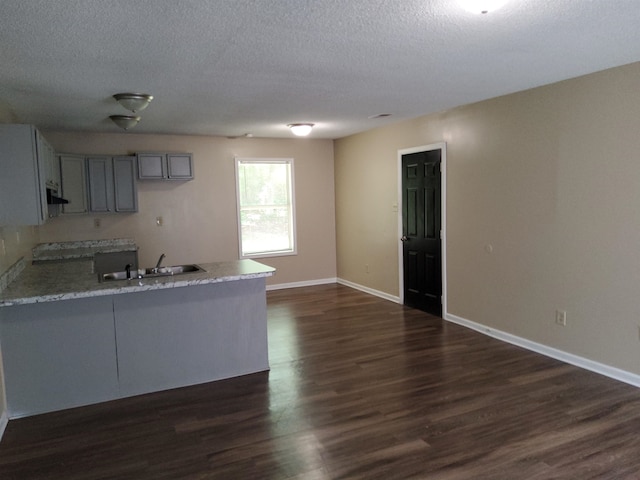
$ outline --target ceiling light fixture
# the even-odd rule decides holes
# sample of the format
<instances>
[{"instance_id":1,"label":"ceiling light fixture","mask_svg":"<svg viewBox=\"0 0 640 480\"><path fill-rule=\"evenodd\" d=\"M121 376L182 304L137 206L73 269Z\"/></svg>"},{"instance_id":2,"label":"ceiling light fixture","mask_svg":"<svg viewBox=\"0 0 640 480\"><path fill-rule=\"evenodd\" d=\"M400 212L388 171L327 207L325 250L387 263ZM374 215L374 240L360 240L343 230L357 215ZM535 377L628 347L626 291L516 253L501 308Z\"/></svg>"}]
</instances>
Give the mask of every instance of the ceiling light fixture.
<instances>
[{"instance_id":1,"label":"ceiling light fixture","mask_svg":"<svg viewBox=\"0 0 640 480\"><path fill-rule=\"evenodd\" d=\"M491 11L493 11L503 6L508 0L459 0L459 2L464 9L473 13L477 13L486 14Z\"/></svg>"},{"instance_id":2,"label":"ceiling light fixture","mask_svg":"<svg viewBox=\"0 0 640 480\"><path fill-rule=\"evenodd\" d=\"M121 93L113 95L113 96L123 107L135 113L144 110L149 104L153 97L152 95L136 93Z\"/></svg>"},{"instance_id":3,"label":"ceiling light fixture","mask_svg":"<svg viewBox=\"0 0 640 480\"><path fill-rule=\"evenodd\" d=\"M117 115L111 115L109 118L119 127L125 130L127 130L137 125L141 118L141 117L137 116Z\"/></svg>"},{"instance_id":4,"label":"ceiling light fixture","mask_svg":"<svg viewBox=\"0 0 640 480\"><path fill-rule=\"evenodd\" d=\"M295 123L293 124L289 124L287 125L290 129L293 134L297 136L308 136L315 124L311 123Z\"/></svg>"}]
</instances>

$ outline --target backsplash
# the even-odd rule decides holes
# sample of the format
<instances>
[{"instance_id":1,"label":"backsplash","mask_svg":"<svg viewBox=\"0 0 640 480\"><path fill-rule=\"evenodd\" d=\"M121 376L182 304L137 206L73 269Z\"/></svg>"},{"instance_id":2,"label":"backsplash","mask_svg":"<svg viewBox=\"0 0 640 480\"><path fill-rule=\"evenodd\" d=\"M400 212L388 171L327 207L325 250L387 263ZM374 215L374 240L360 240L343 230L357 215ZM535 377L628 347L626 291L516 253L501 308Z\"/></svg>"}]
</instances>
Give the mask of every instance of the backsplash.
<instances>
[{"instance_id":1,"label":"backsplash","mask_svg":"<svg viewBox=\"0 0 640 480\"><path fill-rule=\"evenodd\" d=\"M31 260L31 251L34 246L39 243L39 227L35 226L22 226L18 227L6 226L0 226L0 274L5 272L21 258L24 257L29 261Z\"/></svg>"},{"instance_id":2,"label":"backsplash","mask_svg":"<svg viewBox=\"0 0 640 480\"><path fill-rule=\"evenodd\" d=\"M26 261L23 256L20 259L3 273L0 274L0 292L7 288L7 287L24 269L26 265Z\"/></svg>"}]
</instances>

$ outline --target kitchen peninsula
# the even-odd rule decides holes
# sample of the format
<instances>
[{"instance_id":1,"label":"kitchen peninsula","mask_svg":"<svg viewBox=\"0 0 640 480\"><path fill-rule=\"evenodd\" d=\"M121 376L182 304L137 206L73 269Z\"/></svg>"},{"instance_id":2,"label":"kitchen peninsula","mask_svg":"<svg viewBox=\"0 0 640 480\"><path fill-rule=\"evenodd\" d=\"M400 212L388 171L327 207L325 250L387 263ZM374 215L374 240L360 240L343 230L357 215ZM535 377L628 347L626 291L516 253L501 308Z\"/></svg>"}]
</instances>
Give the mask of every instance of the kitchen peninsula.
<instances>
[{"instance_id":1,"label":"kitchen peninsula","mask_svg":"<svg viewBox=\"0 0 640 480\"><path fill-rule=\"evenodd\" d=\"M265 281L276 270L252 260L197 264L204 270L181 275L99 282L91 261L27 265L0 294L0 336L9 419L247 374L268 369Z\"/></svg>"}]
</instances>

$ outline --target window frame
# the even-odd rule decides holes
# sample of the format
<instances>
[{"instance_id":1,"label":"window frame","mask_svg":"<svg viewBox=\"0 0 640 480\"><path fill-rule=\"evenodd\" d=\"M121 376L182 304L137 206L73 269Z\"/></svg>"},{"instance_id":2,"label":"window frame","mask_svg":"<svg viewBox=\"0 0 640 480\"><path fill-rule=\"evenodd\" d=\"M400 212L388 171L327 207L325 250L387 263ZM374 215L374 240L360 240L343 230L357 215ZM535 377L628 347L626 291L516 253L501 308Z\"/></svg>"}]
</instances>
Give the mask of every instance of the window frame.
<instances>
[{"instance_id":1,"label":"window frame","mask_svg":"<svg viewBox=\"0 0 640 480\"><path fill-rule=\"evenodd\" d=\"M291 256L297 255L296 201L295 188L294 158L271 158L249 157L234 157L235 167L236 206L238 237L238 254L240 259L266 258L270 257ZM285 164L289 166L290 202L289 201L290 221L290 233L292 245L292 249L265 251L253 253L243 254L242 222L241 217L242 209L240 191L240 164Z\"/></svg>"}]
</instances>

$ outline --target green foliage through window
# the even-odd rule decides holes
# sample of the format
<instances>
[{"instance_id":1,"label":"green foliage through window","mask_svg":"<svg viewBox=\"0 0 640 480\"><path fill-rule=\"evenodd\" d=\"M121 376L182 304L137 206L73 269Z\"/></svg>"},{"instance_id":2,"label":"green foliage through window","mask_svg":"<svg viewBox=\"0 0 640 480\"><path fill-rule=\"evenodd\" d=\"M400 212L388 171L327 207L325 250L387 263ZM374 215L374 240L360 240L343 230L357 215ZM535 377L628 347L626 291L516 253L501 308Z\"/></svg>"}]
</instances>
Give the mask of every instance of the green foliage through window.
<instances>
[{"instance_id":1,"label":"green foliage through window","mask_svg":"<svg viewBox=\"0 0 640 480\"><path fill-rule=\"evenodd\" d=\"M246 159L236 158L238 210L239 214L240 257L296 254L293 191L293 159Z\"/></svg>"}]
</instances>

